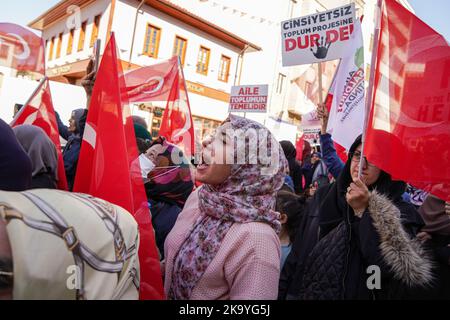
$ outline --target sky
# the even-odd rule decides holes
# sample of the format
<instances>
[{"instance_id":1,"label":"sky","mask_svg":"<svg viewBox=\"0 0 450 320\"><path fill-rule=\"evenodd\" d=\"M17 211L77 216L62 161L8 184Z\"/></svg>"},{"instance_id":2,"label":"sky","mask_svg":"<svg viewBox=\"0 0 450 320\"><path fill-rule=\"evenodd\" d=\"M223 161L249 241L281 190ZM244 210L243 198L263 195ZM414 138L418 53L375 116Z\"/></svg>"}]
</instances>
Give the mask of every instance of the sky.
<instances>
[{"instance_id":1,"label":"sky","mask_svg":"<svg viewBox=\"0 0 450 320\"><path fill-rule=\"evenodd\" d=\"M26 0L16 1L1 1L0 22L11 22L23 25L26 25L41 14L60 1L58 0ZM448 15L450 11L450 0L408 0L415 10L417 16L423 20L437 31L446 37L447 41L450 41L450 20ZM189 0L193 2L197 0Z\"/></svg>"},{"instance_id":2,"label":"sky","mask_svg":"<svg viewBox=\"0 0 450 320\"><path fill-rule=\"evenodd\" d=\"M444 36L449 43L450 41L450 21L449 17L450 9L450 0L409 0L409 2L415 10L416 15L429 25L435 30Z\"/></svg>"},{"instance_id":3,"label":"sky","mask_svg":"<svg viewBox=\"0 0 450 320\"><path fill-rule=\"evenodd\" d=\"M18 24L25 26L30 22L39 16L61 0L25 0L17 1L11 0L13 1L1 1L0 22L10 22Z\"/></svg>"}]
</instances>

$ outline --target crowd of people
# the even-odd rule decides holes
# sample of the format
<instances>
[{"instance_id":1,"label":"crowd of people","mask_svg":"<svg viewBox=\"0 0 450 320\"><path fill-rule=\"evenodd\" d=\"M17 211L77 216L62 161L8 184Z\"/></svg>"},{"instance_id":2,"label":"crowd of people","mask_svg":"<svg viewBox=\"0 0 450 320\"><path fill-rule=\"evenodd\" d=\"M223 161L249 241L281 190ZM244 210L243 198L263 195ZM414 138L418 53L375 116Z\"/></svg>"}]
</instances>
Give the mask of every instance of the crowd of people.
<instances>
[{"instance_id":1,"label":"crowd of people","mask_svg":"<svg viewBox=\"0 0 450 320\"><path fill-rule=\"evenodd\" d=\"M345 162L337 155L331 136L326 133L327 112L323 104L318 109L322 124L320 147L314 149L305 140L301 161L297 160L297 150L290 141L279 141L260 123L231 114L202 145L201 162L194 171L189 159L175 164L171 155L182 151L163 137L152 139L145 121L137 116L133 118L138 148L151 164L143 179L160 259L165 293L168 299L218 300L229 299L331 300L378 299L409 299L450 298L450 203L416 190L404 182L392 180L391 176L368 161L362 154L362 138L358 137L348 152L348 158ZM33 299L138 299L140 265L136 248L150 244L140 243L137 223L124 209L91 196L57 190L57 149L42 129L29 125L12 128L0 121L0 272L0 298ZM73 187L88 109L74 110L68 128L58 119L59 134L67 141L63 151L64 165L70 191ZM225 155L238 152L234 138L228 135L228 129L263 132L267 138L263 141L250 137L245 140L245 150L273 150L279 160L275 170L266 171L267 163L247 161L240 163L228 163ZM83 274L83 282L70 289L67 285L67 268L70 264ZM89 98L95 75L89 72L84 83ZM416 201L421 193L423 203ZM361 175L358 167L363 163Z\"/></svg>"}]
</instances>

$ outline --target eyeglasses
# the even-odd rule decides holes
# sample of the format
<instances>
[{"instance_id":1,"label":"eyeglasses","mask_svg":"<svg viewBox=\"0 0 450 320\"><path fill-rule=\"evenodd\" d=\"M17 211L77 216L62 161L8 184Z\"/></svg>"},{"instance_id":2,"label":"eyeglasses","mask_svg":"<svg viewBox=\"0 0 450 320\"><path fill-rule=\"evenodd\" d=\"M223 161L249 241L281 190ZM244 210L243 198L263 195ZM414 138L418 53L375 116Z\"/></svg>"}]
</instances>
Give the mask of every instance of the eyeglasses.
<instances>
[{"instance_id":1,"label":"eyeglasses","mask_svg":"<svg viewBox=\"0 0 450 320\"><path fill-rule=\"evenodd\" d=\"M356 151L350 154L351 156L352 161L356 163L357 162L358 164L361 160L361 155L362 155L360 151ZM364 155L365 166L366 165L368 167L375 167L375 165L370 163Z\"/></svg>"}]
</instances>

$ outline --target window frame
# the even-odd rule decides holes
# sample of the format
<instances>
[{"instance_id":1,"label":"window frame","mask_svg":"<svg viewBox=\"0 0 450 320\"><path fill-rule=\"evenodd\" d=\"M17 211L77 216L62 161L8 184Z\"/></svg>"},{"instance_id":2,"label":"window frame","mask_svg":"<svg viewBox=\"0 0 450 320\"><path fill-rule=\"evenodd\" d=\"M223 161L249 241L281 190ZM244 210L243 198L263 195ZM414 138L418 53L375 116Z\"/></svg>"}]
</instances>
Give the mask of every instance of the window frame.
<instances>
[{"instance_id":1,"label":"window frame","mask_svg":"<svg viewBox=\"0 0 450 320\"><path fill-rule=\"evenodd\" d=\"M187 39L178 35L175 35L174 46L173 50L173 54L174 56L177 55L178 57L177 39L183 40L184 44L181 56L180 55L181 65L184 66L185 62L186 53L187 49L188 41Z\"/></svg>"},{"instance_id":2,"label":"window frame","mask_svg":"<svg viewBox=\"0 0 450 320\"><path fill-rule=\"evenodd\" d=\"M63 37L63 33L61 33L63 32L59 33L58 38L58 42L56 50L56 59L59 59L61 56L62 47Z\"/></svg>"},{"instance_id":3,"label":"window frame","mask_svg":"<svg viewBox=\"0 0 450 320\"><path fill-rule=\"evenodd\" d=\"M228 83L230 74L231 62L231 57L225 56L227 55L222 54L221 56L220 63L219 67L218 80L223 82ZM222 62L226 60L228 60L227 69L225 75L225 79L221 78L222 72Z\"/></svg>"},{"instance_id":4,"label":"window frame","mask_svg":"<svg viewBox=\"0 0 450 320\"><path fill-rule=\"evenodd\" d=\"M54 36L50 38L50 44L48 60L49 61L53 60L54 56L54 46L56 38L56 36Z\"/></svg>"},{"instance_id":5,"label":"window frame","mask_svg":"<svg viewBox=\"0 0 450 320\"><path fill-rule=\"evenodd\" d=\"M86 37L87 21L85 21L81 24L80 31L78 45L78 52L80 52L84 50Z\"/></svg>"},{"instance_id":6,"label":"window frame","mask_svg":"<svg viewBox=\"0 0 450 320\"><path fill-rule=\"evenodd\" d=\"M94 17L92 32L91 31L90 47L91 49L94 45L96 40L98 39L100 26L101 20L102 15L100 14Z\"/></svg>"},{"instance_id":7,"label":"window frame","mask_svg":"<svg viewBox=\"0 0 450 320\"><path fill-rule=\"evenodd\" d=\"M69 31L68 36L69 36L68 40L67 51L66 50L67 55L71 55L73 52L73 45L75 33L75 28L74 28L70 30Z\"/></svg>"},{"instance_id":8,"label":"window frame","mask_svg":"<svg viewBox=\"0 0 450 320\"><path fill-rule=\"evenodd\" d=\"M196 71L199 74L206 76L208 75L209 65L210 61L211 51L208 47L201 45L200 46L198 56L197 58ZM200 56L200 54L202 51L203 48L207 52L206 61L206 66L205 71L199 71L199 64L203 62L199 60Z\"/></svg>"},{"instance_id":9,"label":"window frame","mask_svg":"<svg viewBox=\"0 0 450 320\"><path fill-rule=\"evenodd\" d=\"M307 81L305 81L305 85L304 92L305 97L307 97L309 93L309 91L311 91L313 84L311 82Z\"/></svg>"},{"instance_id":10,"label":"window frame","mask_svg":"<svg viewBox=\"0 0 450 320\"><path fill-rule=\"evenodd\" d=\"M277 88L276 91L278 94L282 94L284 85L285 80L286 82L287 77L286 75L280 72L278 74Z\"/></svg>"},{"instance_id":11,"label":"window frame","mask_svg":"<svg viewBox=\"0 0 450 320\"><path fill-rule=\"evenodd\" d=\"M157 59L158 58L160 42L161 38L162 29L160 27L150 24L152 23L147 23L143 49L143 55L145 55L149 57ZM151 51L151 44L152 39L150 38L149 37L149 33L151 29L157 30L157 34L154 52L152 55ZM148 50L146 51L147 42L146 44L147 39L149 39Z\"/></svg>"}]
</instances>

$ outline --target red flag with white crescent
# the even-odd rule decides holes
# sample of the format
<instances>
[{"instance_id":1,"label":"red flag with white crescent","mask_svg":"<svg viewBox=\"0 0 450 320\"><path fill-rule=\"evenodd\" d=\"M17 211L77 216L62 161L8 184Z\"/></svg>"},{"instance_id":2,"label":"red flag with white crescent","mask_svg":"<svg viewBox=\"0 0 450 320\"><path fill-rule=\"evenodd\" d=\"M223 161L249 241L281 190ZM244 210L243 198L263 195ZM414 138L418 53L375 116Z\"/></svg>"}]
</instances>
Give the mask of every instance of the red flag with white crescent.
<instances>
[{"instance_id":1,"label":"red flag with white crescent","mask_svg":"<svg viewBox=\"0 0 450 320\"><path fill-rule=\"evenodd\" d=\"M55 112L53 106L50 88L48 79L43 79L40 84L38 89L31 98L29 103L22 108L11 123L11 127L27 124L37 126L43 129L54 144L57 150L58 158L58 173L57 171L58 188L62 190L68 190L68 186L66 178L63 159L61 149L59 134Z\"/></svg>"}]
</instances>

